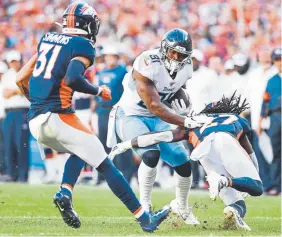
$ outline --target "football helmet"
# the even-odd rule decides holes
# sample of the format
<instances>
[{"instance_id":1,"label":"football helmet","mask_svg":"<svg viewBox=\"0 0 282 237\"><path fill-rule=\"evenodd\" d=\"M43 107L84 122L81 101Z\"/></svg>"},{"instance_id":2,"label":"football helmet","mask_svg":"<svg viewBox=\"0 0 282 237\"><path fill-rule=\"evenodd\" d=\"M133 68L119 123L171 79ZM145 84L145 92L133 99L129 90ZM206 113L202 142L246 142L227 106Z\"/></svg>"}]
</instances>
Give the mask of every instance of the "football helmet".
<instances>
[{"instance_id":1,"label":"football helmet","mask_svg":"<svg viewBox=\"0 0 282 237\"><path fill-rule=\"evenodd\" d=\"M177 72L183 68L186 64L191 63L192 45L192 40L190 36L186 31L181 29L176 28L167 32L164 36L161 42L161 46L160 51L162 55L162 60L164 63L165 67L169 70L171 75L175 72ZM173 50L178 52L184 55L184 59L182 61L178 61L171 58L169 58L168 53L169 50Z\"/></svg>"},{"instance_id":2,"label":"football helmet","mask_svg":"<svg viewBox=\"0 0 282 237\"><path fill-rule=\"evenodd\" d=\"M99 30L100 22L98 18L97 14L94 8L93 8L86 3L84 2L77 2L69 5L65 11L64 10L62 28L63 28L62 32L66 34L82 35L93 41L95 44L96 40L96 35L98 34Z\"/></svg>"}]
</instances>

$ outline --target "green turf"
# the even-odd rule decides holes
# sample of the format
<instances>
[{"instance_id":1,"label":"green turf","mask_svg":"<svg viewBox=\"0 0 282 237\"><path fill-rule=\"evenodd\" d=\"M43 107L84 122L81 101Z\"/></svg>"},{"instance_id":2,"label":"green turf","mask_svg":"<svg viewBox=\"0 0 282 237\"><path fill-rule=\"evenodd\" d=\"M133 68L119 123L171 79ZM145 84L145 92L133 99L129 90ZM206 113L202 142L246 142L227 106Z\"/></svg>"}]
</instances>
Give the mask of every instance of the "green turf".
<instances>
[{"instance_id":1,"label":"green turf","mask_svg":"<svg viewBox=\"0 0 282 237\"><path fill-rule=\"evenodd\" d=\"M6 235L50 235L54 236L87 235L145 235L132 216L116 197L108 190L81 186L76 188L74 194L74 205L81 218L82 224L81 228L77 230L72 229L66 226L61 219L57 209L54 208L51 201L54 193L58 188L55 186L32 186L16 184L0 184L0 236ZM234 235L238 236L257 235L281 235L281 210L279 197L271 197L247 198L248 213L245 219L253 231L252 232L234 231L229 231L221 229L223 204L219 201L213 203L208 197L208 193L196 192L192 192L190 204L194 206L193 211L194 213L202 223L199 227L184 225L182 221L171 215L160 227L156 233L147 235L188 236L194 235L201 236L225 236ZM168 191L154 190L153 197L153 203L157 209L173 200L174 194L172 191Z\"/></svg>"}]
</instances>

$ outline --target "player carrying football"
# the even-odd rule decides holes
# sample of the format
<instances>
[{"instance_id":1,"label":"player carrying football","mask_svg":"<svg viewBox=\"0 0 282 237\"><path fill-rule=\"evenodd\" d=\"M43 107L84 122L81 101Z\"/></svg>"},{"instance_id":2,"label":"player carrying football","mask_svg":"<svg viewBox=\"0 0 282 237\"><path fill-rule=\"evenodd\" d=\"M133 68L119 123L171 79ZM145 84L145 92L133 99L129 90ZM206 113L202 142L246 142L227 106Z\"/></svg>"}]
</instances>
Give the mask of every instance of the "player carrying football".
<instances>
[{"instance_id":1,"label":"player carrying football","mask_svg":"<svg viewBox=\"0 0 282 237\"><path fill-rule=\"evenodd\" d=\"M71 107L72 96L74 91L100 96L106 100L111 100L110 90L106 87L96 87L88 82L83 75L86 69L93 64L95 56L94 45L99 28L99 20L94 9L87 4L76 2L67 7L63 15L62 34L51 32L44 35L39 42L37 52L19 73L17 83L21 90L31 100L31 107L28 115L31 132L38 142L57 151L72 154L66 163L60 191L56 193L53 199L61 214L66 224L74 228L79 228L81 224L77 214L74 210L72 204L72 190L85 162L96 168L105 178L112 191L126 206L135 216L144 231L149 232L156 230L158 225L166 218L169 212L169 208L165 208L153 214L146 212L141 205L129 185L107 156L101 143L95 135L81 123Z\"/></svg>"},{"instance_id":2,"label":"player carrying football","mask_svg":"<svg viewBox=\"0 0 282 237\"><path fill-rule=\"evenodd\" d=\"M185 31L181 29L172 29L165 34L161 42L160 49L146 51L136 58L132 70L127 73L123 81L124 92L120 100L111 113L108 128L108 146L111 147L116 144L115 134L123 141L125 141L148 132L157 132L170 129L170 124L173 124L185 127L193 127L198 126L201 121L199 117L193 117L196 121L184 116L179 115L179 109L185 110L187 105L173 100L176 114L170 110L164 103L172 98L176 92L180 90L192 76L192 64L191 60L192 46L192 41L189 34ZM151 195L157 172L157 165L160 158L175 170L176 184L176 199L171 202L172 211L182 217L186 224L199 224L188 205L188 195L192 183L191 166L187 152L181 142L163 143L141 148L133 147L134 150L142 159L138 172L138 176L140 193L140 201L146 210L150 210L152 205L151 200Z\"/></svg>"},{"instance_id":3,"label":"player carrying football","mask_svg":"<svg viewBox=\"0 0 282 237\"><path fill-rule=\"evenodd\" d=\"M177 142L183 140L188 140L195 148L190 156L192 160L199 161L207 173L207 177L210 187L210 196L214 201L218 195L224 202L226 206L224 209L225 223L225 228L239 228L251 231L250 227L242 220L246 213L246 206L241 192L245 192L253 196L260 196L263 192L263 186L258 173L259 169L257 159L249 141L247 135L251 130L247 121L238 115L247 107L245 103L239 105L240 99L233 96L231 100L224 98L213 107L204 109L200 114L206 115L211 120L201 127L190 129L179 127L177 129L142 135L114 146L109 156L111 158L131 148L141 148L148 147L165 142Z\"/></svg>"}]
</instances>

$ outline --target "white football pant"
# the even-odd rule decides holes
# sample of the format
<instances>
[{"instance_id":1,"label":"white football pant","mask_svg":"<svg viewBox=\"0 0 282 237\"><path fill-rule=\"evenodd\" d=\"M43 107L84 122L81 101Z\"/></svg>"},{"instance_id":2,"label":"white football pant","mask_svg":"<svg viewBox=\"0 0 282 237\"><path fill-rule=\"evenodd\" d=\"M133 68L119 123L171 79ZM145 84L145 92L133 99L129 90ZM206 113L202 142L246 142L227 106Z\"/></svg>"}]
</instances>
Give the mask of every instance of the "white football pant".
<instances>
[{"instance_id":1,"label":"white football pant","mask_svg":"<svg viewBox=\"0 0 282 237\"><path fill-rule=\"evenodd\" d=\"M52 113L48 112L48 113L39 115L33 119L29 122L30 130L32 134L38 141L46 146L51 148L58 152L63 152L76 155L89 164L95 168L97 168L107 156L103 146L99 139L84 125L81 122L78 117L74 114L60 114Z\"/></svg>"},{"instance_id":2,"label":"white football pant","mask_svg":"<svg viewBox=\"0 0 282 237\"><path fill-rule=\"evenodd\" d=\"M200 157L198 159L208 175L212 171L224 176L232 178L248 177L256 180L260 180L259 175L248 154L240 144L234 137L229 134L223 132L213 133L206 137L199 145L195 150L198 154L204 154ZM225 187L220 191L219 195L226 205L229 205L239 200L243 200L241 193L234 189L229 187ZM191 155L193 158L193 153Z\"/></svg>"}]
</instances>

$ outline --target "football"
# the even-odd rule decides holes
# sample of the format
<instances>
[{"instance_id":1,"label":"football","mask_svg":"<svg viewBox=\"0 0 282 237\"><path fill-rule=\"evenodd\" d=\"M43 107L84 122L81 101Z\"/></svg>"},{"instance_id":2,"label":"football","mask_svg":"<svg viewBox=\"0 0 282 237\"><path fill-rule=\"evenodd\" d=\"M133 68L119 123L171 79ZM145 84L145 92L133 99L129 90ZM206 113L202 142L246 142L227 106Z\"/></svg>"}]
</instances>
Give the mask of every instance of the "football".
<instances>
[{"instance_id":1,"label":"football","mask_svg":"<svg viewBox=\"0 0 282 237\"><path fill-rule=\"evenodd\" d=\"M175 100L175 99L179 99L177 100L183 99L185 103L187 108L189 107L191 103L190 100L189 96L187 92L184 88L180 88L172 97L167 100L165 104L171 108L171 102Z\"/></svg>"}]
</instances>

